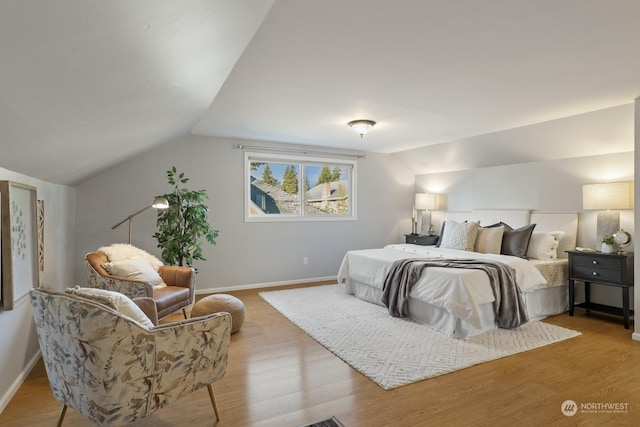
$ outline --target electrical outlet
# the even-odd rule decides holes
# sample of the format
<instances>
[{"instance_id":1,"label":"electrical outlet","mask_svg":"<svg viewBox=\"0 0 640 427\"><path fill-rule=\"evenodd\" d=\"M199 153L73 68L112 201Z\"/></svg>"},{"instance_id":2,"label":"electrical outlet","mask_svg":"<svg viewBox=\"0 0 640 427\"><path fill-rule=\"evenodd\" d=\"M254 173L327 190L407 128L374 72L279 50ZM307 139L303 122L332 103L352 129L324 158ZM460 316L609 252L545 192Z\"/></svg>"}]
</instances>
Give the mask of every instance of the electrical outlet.
<instances>
[{"instance_id":1,"label":"electrical outlet","mask_svg":"<svg viewBox=\"0 0 640 427\"><path fill-rule=\"evenodd\" d=\"M303 265L308 265L308 259L307 257L303 257Z\"/></svg>"}]
</instances>

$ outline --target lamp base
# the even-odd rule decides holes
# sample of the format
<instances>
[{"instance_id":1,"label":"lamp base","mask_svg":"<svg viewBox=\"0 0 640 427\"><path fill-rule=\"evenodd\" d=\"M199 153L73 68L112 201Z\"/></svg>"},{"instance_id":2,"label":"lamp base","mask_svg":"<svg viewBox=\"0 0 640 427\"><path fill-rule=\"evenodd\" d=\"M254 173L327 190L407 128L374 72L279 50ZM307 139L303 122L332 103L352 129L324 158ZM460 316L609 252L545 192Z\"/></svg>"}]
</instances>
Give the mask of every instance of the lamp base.
<instances>
[{"instance_id":1,"label":"lamp base","mask_svg":"<svg viewBox=\"0 0 640 427\"><path fill-rule=\"evenodd\" d=\"M432 230L433 228L431 220L431 212L427 210L426 211L422 212L421 221L421 234L424 235L432 235Z\"/></svg>"},{"instance_id":2,"label":"lamp base","mask_svg":"<svg viewBox=\"0 0 640 427\"><path fill-rule=\"evenodd\" d=\"M615 233L620 229L620 216L619 212L613 211L600 211L597 215L597 224L596 243L595 247L599 247L601 245L603 236L611 236Z\"/></svg>"}]
</instances>

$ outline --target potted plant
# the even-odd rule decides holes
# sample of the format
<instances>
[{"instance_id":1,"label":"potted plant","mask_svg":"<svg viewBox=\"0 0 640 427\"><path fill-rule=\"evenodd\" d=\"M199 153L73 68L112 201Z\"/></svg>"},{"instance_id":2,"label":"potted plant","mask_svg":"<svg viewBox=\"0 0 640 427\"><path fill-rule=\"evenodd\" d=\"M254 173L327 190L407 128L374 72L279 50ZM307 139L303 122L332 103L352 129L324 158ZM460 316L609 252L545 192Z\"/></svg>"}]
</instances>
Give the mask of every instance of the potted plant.
<instances>
[{"instance_id":1,"label":"potted plant","mask_svg":"<svg viewBox=\"0 0 640 427\"><path fill-rule=\"evenodd\" d=\"M612 253L613 251L614 240L613 236L608 235L604 235L606 236L603 236L602 241L601 252L606 253Z\"/></svg>"},{"instance_id":2,"label":"potted plant","mask_svg":"<svg viewBox=\"0 0 640 427\"><path fill-rule=\"evenodd\" d=\"M161 256L166 264L192 267L194 260L207 260L203 257L202 248L203 239L215 246L219 232L210 225L207 218L209 209L203 202L209 198L205 189L195 191L179 186L187 183L189 179L185 177L184 173L179 173L174 166L167 172L168 182L174 187L172 192L161 196L167 199L169 205L167 209L158 211L157 224L157 231L154 235L158 242L158 247L162 249Z\"/></svg>"}]
</instances>

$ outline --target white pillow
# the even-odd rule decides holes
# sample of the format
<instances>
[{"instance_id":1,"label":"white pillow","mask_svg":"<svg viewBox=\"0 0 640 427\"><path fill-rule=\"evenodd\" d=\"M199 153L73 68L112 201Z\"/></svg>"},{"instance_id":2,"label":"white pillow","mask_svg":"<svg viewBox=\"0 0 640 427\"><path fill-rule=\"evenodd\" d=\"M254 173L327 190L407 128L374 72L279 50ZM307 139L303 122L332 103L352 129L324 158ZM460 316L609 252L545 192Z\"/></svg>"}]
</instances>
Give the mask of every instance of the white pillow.
<instances>
[{"instance_id":1,"label":"white pillow","mask_svg":"<svg viewBox=\"0 0 640 427\"><path fill-rule=\"evenodd\" d=\"M117 243L109 246L101 247L97 251L105 254L110 261L120 261L135 257L143 257L157 272L160 267L164 265L160 260L151 254L130 244Z\"/></svg>"},{"instance_id":2,"label":"white pillow","mask_svg":"<svg viewBox=\"0 0 640 427\"><path fill-rule=\"evenodd\" d=\"M504 225L499 227L493 227L487 228L483 227L479 227L475 243L475 251L480 253L495 254L500 254L502 239L504 232Z\"/></svg>"},{"instance_id":3,"label":"white pillow","mask_svg":"<svg viewBox=\"0 0 640 427\"><path fill-rule=\"evenodd\" d=\"M460 223L450 220L446 220L444 226L442 241L439 248L454 249L468 251L473 251L479 227L479 222L468 222Z\"/></svg>"},{"instance_id":4,"label":"white pillow","mask_svg":"<svg viewBox=\"0 0 640 427\"><path fill-rule=\"evenodd\" d=\"M124 260L105 263L103 266L110 275L129 279L142 281L150 284L154 286L162 286L163 282L157 271L143 258L139 257L134 257Z\"/></svg>"},{"instance_id":5,"label":"white pillow","mask_svg":"<svg viewBox=\"0 0 640 427\"><path fill-rule=\"evenodd\" d=\"M148 329L152 329L154 326L150 319L144 313L132 300L123 294L117 292L95 288L82 288L78 286L74 288L68 288L65 292L97 301L114 309L130 319L140 324Z\"/></svg>"},{"instance_id":6,"label":"white pillow","mask_svg":"<svg viewBox=\"0 0 640 427\"><path fill-rule=\"evenodd\" d=\"M564 233L561 231L554 231L552 232L534 232L532 233L527 252L527 257L531 259L538 259L542 260L557 259L557 249L561 238Z\"/></svg>"}]
</instances>

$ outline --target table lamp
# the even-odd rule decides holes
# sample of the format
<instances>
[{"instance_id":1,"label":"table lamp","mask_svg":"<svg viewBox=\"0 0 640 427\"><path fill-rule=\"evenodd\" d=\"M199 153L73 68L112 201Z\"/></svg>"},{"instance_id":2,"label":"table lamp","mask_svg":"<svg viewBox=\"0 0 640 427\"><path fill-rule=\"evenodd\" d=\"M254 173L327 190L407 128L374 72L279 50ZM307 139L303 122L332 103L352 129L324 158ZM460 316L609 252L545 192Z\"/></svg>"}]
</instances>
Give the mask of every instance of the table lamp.
<instances>
[{"instance_id":1,"label":"table lamp","mask_svg":"<svg viewBox=\"0 0 640 427\"><path fill-rule=\"evenodd\" d=\"M620 228L620 214L616 210L629 209L634 209L634 183L630 181L628 182L615 182L583 185L583 209L588 210L599 210L597 217L597 221L596 244L601 244L603 236L613 236Z\"/></svg>"}]
</instances>

